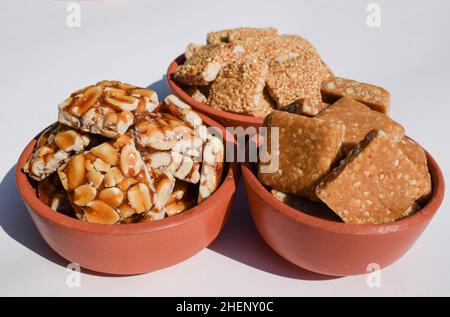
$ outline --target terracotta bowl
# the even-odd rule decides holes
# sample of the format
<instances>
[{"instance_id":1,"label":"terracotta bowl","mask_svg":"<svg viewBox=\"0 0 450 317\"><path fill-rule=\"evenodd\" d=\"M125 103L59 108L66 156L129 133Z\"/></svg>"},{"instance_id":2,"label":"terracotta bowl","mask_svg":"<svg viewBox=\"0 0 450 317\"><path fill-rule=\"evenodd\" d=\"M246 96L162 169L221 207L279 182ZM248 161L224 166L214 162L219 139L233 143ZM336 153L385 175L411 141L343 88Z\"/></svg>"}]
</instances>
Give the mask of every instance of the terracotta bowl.
<instances>
[{"instance_id":1,"label":"terracotta bowl","mask_svg":"<svg viewBox=\"0 0 450 317\"><path fill-rule=\"evenodd\" d=\"M245 128L250 127L259 127L263 125L263 120L264 118L232 113L215 109L203 103L199 102L194 99L181 88L176 81L173 80L173 74L179 65L184 64L185 60L184 53L173 61L168 68L166 76L169 88L175 94L183 101L188 104L194 109L221 123L224 127L241 127Z\"/></svg>"},{"instance_id":2,"label":"terracotta bowl","mask_svg":"<svg viewBox=\"0 0 450 317\"><path fill-rule=\"evenodd\" d=\"M430 222L442 202L444 195L444 180L440 169L435 160L427 153L428 162L434 188L432 197L428 204L416 214L392 223L379 225L360 225L348 224L326 220L312 216L292 208L276 199L258 180L250 164L246 163L242 165L242 173L252 216L258 230L266 242L274 251L287 260L300 267L323 274L334 276L343 276L363 274L369 272L368 265L374 263L383 268L398 260L415 242Z\"/></svg>"},{"instance_id":3,"label":"terracotta bowl","mask_svg":"<svg viewBox=\"0 0 450 317\"><path fill-rule=\"evenodd\" d=\"M36 197L36 192L21 169L31 154L36 141L32 140L25 149L19 159L16 170L16 181L20 194L31 217L41 235L51 248L67 260L78 264L85 268L98 272L121 275L139 274L165 268L183 261L191 257L209 245L218 235L225 223L236 188L239 175L239 170L237 165L233 163L227 163L224 173L224 177L221 185L212 196L197 206L178 215L150 223L118 225L106 225L87 223L61 214L49 208ZM212 120L200 115L206 125L220 128L223 133L225 129ZM226 134L225 142L234 145L234 139L230 134Z\"/></svg>"}]
</instances>

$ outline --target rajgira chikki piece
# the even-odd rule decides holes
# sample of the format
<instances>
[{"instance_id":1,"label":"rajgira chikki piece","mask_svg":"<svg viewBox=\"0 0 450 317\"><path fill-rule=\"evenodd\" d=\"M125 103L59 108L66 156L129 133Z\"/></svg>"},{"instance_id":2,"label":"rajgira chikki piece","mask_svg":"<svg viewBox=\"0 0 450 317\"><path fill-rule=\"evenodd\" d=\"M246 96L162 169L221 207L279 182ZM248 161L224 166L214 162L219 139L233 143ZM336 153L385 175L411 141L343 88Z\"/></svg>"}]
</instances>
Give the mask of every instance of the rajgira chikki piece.
<instances>
[{"instance_id":1,"label":"rajgira chikki piece","mask_svg":"<svg viewBox=\"0 0 450 317\"><path fill-rule=\"evenodd\" d=\"M240 28L230 29L207 33L207 43L212 44L229 43L234 42L241 41L251 37L254 38L266 37L270 37L276 35L278 31L274 28L268 27L270 28L261 28L245 27Z\"/></svg>"},{"instance_id":2,"label":"rajgira chikki piece","mask_svg":"<svg viewBox=\"0 0 450 317\"><path fill-rule=\"evenodd\" d=\"M182 65L177 68L174 74L174 79L183 84L197 86L207 85L214 80L215 80L220 70L237 58L237 56L243 52L243 48L233 44L214 44L210 45L206 45L199 48L192 52L192 56Z\"/></svg>"},{"instance_id":3,"label":"rajgira chikki piece","mask_svg":"<svg viewBox=\"0 0 450 317\"><path fill-rule=\"evenodd\" d=\"M267 62L252 55L245 59L230 64L222 70L216 80L212 83L208 103L211 107L225 111L243 114L257 115L263 117L273 110L264 99L264 92L265 82L268 72L268 66Z\"/></svg>"}]
</instances>

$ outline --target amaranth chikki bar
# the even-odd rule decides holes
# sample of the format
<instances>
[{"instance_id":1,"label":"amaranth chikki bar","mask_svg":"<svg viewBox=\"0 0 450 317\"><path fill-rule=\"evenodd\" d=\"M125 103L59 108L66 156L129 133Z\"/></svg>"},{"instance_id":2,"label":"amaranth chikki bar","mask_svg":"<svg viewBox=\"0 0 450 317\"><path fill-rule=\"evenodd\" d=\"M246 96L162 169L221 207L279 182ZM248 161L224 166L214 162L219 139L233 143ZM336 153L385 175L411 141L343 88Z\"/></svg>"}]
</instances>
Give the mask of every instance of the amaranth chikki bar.
<instances>
[{"instance_id":1,"label":"amaranth chikki bar","mask_svg":"<svg viewBox=\"0 0 450 317\"><path fill-rule=\"evenodd\" d=\"M190 58L185 63L177 68L174 74L174 78L179 82L189 85L199 86L206 85L215 80L220 70L225 66L232 62L238 55L242 53L243 48L237 45L231 44L225 44L212 44L203 46L195 50Z\"/></svg>"},{"instance_id":2,"label":"amaranth chikki bar","mask_svg":"<svg viewBox=\"0 0 450 317\"><path fill-rule=\"evenodd\" d=\"M277 29L271 27L267 28L242 27L242 28L229 29L213 32L209 32L207 35L207 43L210 44L228 43L243 40L250 37L268 37L273 36L277 34Z\"/></svg>"},{"instance_id":3,"label":"amaranth chikki bar","mask_svg":"<svg viewBox=\"0 0 450 317\"><path fill-rule=\"evenodd\" d=\"M209 98L209 105L214 108L222 110L236 113L260 115L263 116L269 112L267 104L263 99L265 81L268 70L268 66L266 62L252 56L242 61L237 61L230 64L222 70L216 80L212 83Z\"/></svg>"},{"instance_id":4,"label":"amaranth chikki bar","mask_svg":"<svg viewBox=\"0 0 450 317\"><path fill-rule=\"evenodd\" d=\"M89 86L75 92L67 99L59 105L59 114L58 121L64 124L83 131L101 135L112 138L125 134L129 127L135 123L135 117L153 111L158 105L157 93L151 90L115 81L103 81L93 85Z\"/></svg>"},{"instance_id":5,"label":"amaranth chikki bar","mask_svg":"<svg viewBox=\"0 0 450 317\"><path fill-rule=\"evenodd\" d=\"M51 126L42 133L38 140L33 153L30 159L25 165L23 169L30 177L38 181L44 180L53 173L72 155L82 151L91 143L91 138L88 134L78 132L67 126L57 123Z\"/></svg>"},{"instance_id":6,"label":"amaranth chikki bar","mask_svg":"<svg viewBox=\"0 0 450 317\"><path fill-rule=\"evenodd\" d=\"M325 75L323 66L317 56L309 52L305 52L297 57L279 61L271 61L269 71L270 75L266 83L269 92L272 98L276 103L279 109L281 109L300 99L307 98L321 100L320 88Z\"/></svg>"},{"instance_id":7,"label":"amaranth chikki bar","mask_svg":"<svg viewBox=\"0 0 450 317\"><path fill-rule=\"evenodd\" d=\"M335 212L345 223L362 224L377 224L391 222L409 215L414 211L417 199L419 199L427 184L422 172L383 131L373 130L350 153L331 173L320 182L316 189L317 196Z\"/></svg>"},{"instance_id":8,"label":"amaranth chikki bar","mask_svg":"<svg viewBox=\"0 0 450 317\"><path fill-rule=\"evenodd\" d=\"M367 133L374 129L381 130L396 141L400 140L403 136L405 131L401 125L387 116L371 109L365 105L349 97L344 97L325 109L316 117L324 120L340 122L344 124L346 127L345 137L343 143L343 149L346 154L358 143L363 140Z\"/></svg>"},{"instance_id":9,"label":"amaranth chikki bar","mask_svg":"<svg viewBox=\"0 0 450 317\"><path fill-rule=\"evenodd\" d=\"M340 150L344 134L345 127L341 123L330 122L302 116L285 112L273 111L266 119L266 125L268 128L268 144L267 148L269 152L273 143L277 141L272 139L272 127L278 128L279 134L279 152L278 161L279 165L275 172L268 173L264 173L262 168L266 166L270 165L271 161L267 162L260 161L258 172L258 178L264 184L277 190L313 199L317 199L314 193L315 188L321 178L327 175L340 156Z\"/></svg>"},{"instance_id":10,"label":"amaranth chikki bar","mask_svg":"<svg viewBox=\"0 0 450 317\"><path fill-rule=\"evenodd\" d=\"M358 101L365 104L374 110L385 114L389 113L389 109L391 97L389 92L382 88L371 84L358 82L356 81L339 77L331 77L323 82L321 90L323 100L328 103L332 104L340 98L344 96L352 97Z\"/></svg>"}]
</instances>

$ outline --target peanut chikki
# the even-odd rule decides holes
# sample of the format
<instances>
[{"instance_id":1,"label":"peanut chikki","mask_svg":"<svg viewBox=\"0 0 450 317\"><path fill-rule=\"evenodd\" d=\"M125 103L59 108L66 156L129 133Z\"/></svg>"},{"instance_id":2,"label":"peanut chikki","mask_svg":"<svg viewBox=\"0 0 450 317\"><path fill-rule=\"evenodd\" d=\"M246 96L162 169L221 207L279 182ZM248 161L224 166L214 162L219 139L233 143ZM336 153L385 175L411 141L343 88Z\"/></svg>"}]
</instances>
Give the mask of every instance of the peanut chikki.
<instances>
[{"instance_id":1,"label":"peanut chikki","mask_svg":"<svg viewBox=\"0 0 450 317\"><path fill-rule=\"evenodd\" d=\"M139 153L135 147L134 141L128 133L116 139L93 148L88 152L80 153L69 160L67 164L61 167L58 171L61 181L77 214L84 220L95 223L111 224L116 223L134 214L148 213L155 219L162 219L161 211L153 208L158 202L157 192L154 186L161 186L161 182L171 181L163 177L158 180L158 184L151 178Z\"/></svg>"},{"instance_id":2,"label":"peanut chikki","mask_svg":"<svg viewBox=\"0 0 450 317\"><path fill-rule=\"evenodd\" d=\"M284 60L275 60L270 63L270 75L266 83L269 92L272 98L280 109L300 99L309 98L316 100L321 100L320 88L325 76L323 66L320 61L315 55L309 52L305 52L297 57Z\"/></svg>"},{"instance_id":3,"label":"peanut chikki","mask_svg":"<svg viewBox=\"0 0 450 317\"><path fill-rule=\"evenodd\" d=\"M264 88L266 78L268 70L267 62L251 56L244 60L235 62L230 64L222 70L216 80L212 83L208 102L211 107L221 110L244 114L255 114L262 115L267 113L267 103L263 100Z\"/></svg>"},{"instance_id":4,"label":"peanut chikki","mask_svg":"<svg viewBox=\"0 0 450 317\"><path fill-rule=\"evenodd\" d=\"M177 180L174 188L166 204L165 211L168 216L172 216L180 213L192 207L196 204L196 196L192 186L185 182Z\"/></svg>"},{"instance_id":5,"label":"peanut chikki","mask_svg":"<svg viewBox=\"0 0 450 317\"><path fill-rule=\"evenodd\" d=\"M38 140L33 153L30 159L25 165L23 169L30 177L38 181L43 180L56 171L71 155L83 151L91 142L91 138L87 133L78 132L71 128L61 124L57 123L51 126L41 134Z\"/></svg>"},{"instance_id":6,"label":"peanut chikki","mask_svg":"<svg viewBox=\"0 0 450 317\"><path fill-rule=\"evenodd\" d=\"M198 204L206 199L216 190L220 183L222 175L224 162L224 146L222 141L217 137L209 133L208 132L207 140L203 149L202 164L200 174L201 174L199 187Z\"/></svg>"},{"instance_id":7,"label":"peanut chikki","mask_svg":"<svg viewBox=\"0 0 450 317\"><path fill-rule=\"evenodd\" d=\"M43 203L51 208L56 211L63 214L71 216L75 215L74 211L68 199L67 194L63 187L57 174L58 173L54 173L48 177L44 180L38 183L37 188L37 196Z\"/></svg>"},{"instance_id":8,"label":"peanut chikki","mask_svg":"<svg viewBox=\"0 0 450 317\"><path fill-rule=\"evenodd\" d=\"M268 129L268 143L267 148L269 152L274 142L278 142L278 154L275 158L278 162L278 168L269 172L264 172L264 168L270 166L273 160L266 162L260 161L258 172L258 178L264 184L280 191L312 199L316 199L314 192L316 186L322 177L328 173L340 157L340 150L344 136L345 128L341 123L330 122L279 111L273 111L266 119L266 125ZM271 129L278 127L279 139L273 139L272 134L277 132ZM277 154L268 154L272 156Z\"/></svg>"},{"instance_id":9,"label":"peanut chikki","mask_svg":"<svg viewBox=\"0 0 450 317\"><path fill-rule=\"evenodd\" d=\"M234 44L213 44L203 46L193 51L191 57L182 65L177 68L174 74L174 78L178 81L187 85L191 85L198 86L207 85L216 78L221 69L236 59L237 56L242 53L242 47Z\"/></svg>"},{"instance_id":10,"label":"peanut chikki","mask_svg":"<svg viewBox=\"0 0 450 317\"><path fill-rule=\"evenodd\" d=\"M135 117L152 111L158 106L158 98L154 91L123 83L116 81L103 81L93 85L89 86L75 92L67 99L59 105L59 114L58 121L64 124L83 131L102 135L106 137L115 138L124 134L135 121Z\"/></svg>"},{"instance_id":11,"label":"peanut chikki","mask_svg":"<svg viewBox=\"0 0 450 317\"><path fill-rule=\"evenodd\" d=\"M346 126L346 131L343 143L343 149L346 154L358 143L363 140L367 133L374 129L381 130L396 141L400 140L403 136L405 131L401 125L387 116L371 109L365 105L349 97L344 97L322 111L316 118L323 119L323 120L341 122Z\"/></svg>"},{"instance_id":12,"label":"peanut chikki","mask_svg":"<svg viewBox=\"0 0 450 317\"><path fill-rule=\"evenodd\" d=\"M418 144L412 140L405 136L396 144L408 158L418 167L422 174L422 178L425 183L425 187L424 191L419 199L419 203L427 201L430 197L432 193L432 184L427 161L426 155L424 149Z\"/></svg>"},{"instance_id":13,"label":"peanut chikki","mask_svg":"<svg viewBox=\"0 0 450 317\"><path fill-rule=\"evenodd\" d=\"M269 27L270 28L263 28L241 27L243 28L229 29L213 32L207 33L207 43L210 44L229 43L243 40L250 37L256 38L273 36L277 34L277 29Z\"/></svg>"},{"instance_id":14,"label":"peanut chikki","mask_svg":"<svg viewBox=\"0 0 450 317\"><path fill-rule=\"evenodd\" d=\"M389 113L389 109L391 97L389 92L382 88L371 84L358 82L354 80L347 79L339 77L331 77L323 82L321 90L323 100L328 103L333 103L343 96L347 96L367 105L374 110L385 114Z\"/></svg>"},{"instance_id":15,"label":"peanut chikki","mask_svg":"<svg viewBox=\"0 0 450 317\"><path fill-rule=\"evenodd\" d=\"M182 121L167 113L160 113L149 115L137 123L134 130L135 136L144 161L149 170L157 170L163 172L170 173L178 179L193 183L197 183L200 178L200 165L199 158L202 152L203 140L189 127Z\"/></svg>"},{"instance_id":16,"label":"peanut chikki","mask_svg":"<svg viewBox=\"0 0 450 317\"><path fill-rule=\"evenodd\" d=\"M335 212L345 223L364 224L377 224L391 222L409 215L414 211L416 204L427 185L427 181L423 179L423 174L419 167L403 153L393 140L382 131L374 130L369 133L331 173L320 182L316 189L317 196Z\"/></svg>"}]
</instances>

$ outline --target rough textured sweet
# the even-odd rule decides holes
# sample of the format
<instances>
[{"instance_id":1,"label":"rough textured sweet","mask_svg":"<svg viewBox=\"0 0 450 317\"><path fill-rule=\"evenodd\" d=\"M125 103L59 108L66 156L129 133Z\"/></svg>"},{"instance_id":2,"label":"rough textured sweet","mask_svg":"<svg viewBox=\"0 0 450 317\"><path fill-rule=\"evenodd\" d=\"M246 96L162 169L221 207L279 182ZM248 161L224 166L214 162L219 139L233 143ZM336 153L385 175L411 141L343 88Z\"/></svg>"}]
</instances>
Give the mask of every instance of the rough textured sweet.
<instances>
[{"instance_id":1,"label":"rough textured sweet","mask_svg":"<svg viewBox=\"0 0 450 317\"><path fill-rule=\"evenodd\" d=\"M272 98L280 109L300 99L309 98L315 100L321 100L320 86L325 78L325 71L322 64L315 54L309 52L305 52L298 57L274 60L270 64L270 75L266 83L269 92Z\"/></svg>"},{"instance_id":2,"label":"rough textured sweet","mask_svg":"<svg viewBox=\"0 0 450 317\"><path fill-rule=\"evenodd\" d=\"M339 77L330 77L323 82L321 89L322 97L325 102L332 104L340 98L344 96L352 97L358 101L365 104L374 110L386 114L389 112L390 100L391 100L390 93L386 90L380 87L371 84L359 82L352 80Z\"/></svg>"},{"instance_id":3,"label":"rough textured sweet","mask_svg":"<svg viewBox=\"0 0 450 317\"><path fill-rule=\"evenodd\" d=\"M151 90L115 81L103 81L77 91L59 105L59 112L58 121L79 130L112 138L115 138L126 133L129 127L134 124L136 117L154 111L158 104L157 93Z\"/></svg>"},{"instance_id":4,"label":"rough textured sweet","mask_svg":"<svg viewBox=\"0 0 450 317\"><path fill-rule=\"evenodd\" d=\"M42 133L38 140L34 151L30 159L25 165L23 169L30 177L38 181L44 180L53 173L72 155L83 151L91 142L91 136L85 133L76 131L62 124L56 123L51 126Z\"/></svg>"},{"instance_id":5,"label":"rough textured sweet","mask_svg":"<svg viewBox=\"0 0 450 317\"><path fill-rule=\"evenodd\" d=\"M421 196L428 184L427 180L423 179L423 174L419 167L403 153L393 140L382 131L374 130L369 133L331 173L321 181L316 190L317 196L335 212L345 223L362 224L377 224L391 222L410 215L416 208L416 202Z\"/></svg>"},{"instance_id":6,"label":"rough textured sweet","mask_svg":"<svg viewBox=\"0 0 450 317\"><path fill-rule=\"evenodd\" d=\"M248 38L253 38L268 37L276 35L278 31L274 28L268 27L270 28L261 28L245 27L240 28L230 29L207 33L207 43L210 44L228 43L232 42L241 41Z\"/></svg>"},{"instance_id":7,"label":"rough textured sweet","mask_svg":"<svg viewBox=\"0 0 450 317\"><path fill-rule=\"evenodd\" d=\"M216 78L220 70L237 58L238 55L242 53L242 47L232 44L212 44L203 46L193 51L191 57L182 65L178 67L174 74L174 79L184 84L198 86L207 85Z\"/></svg>"},{"instance_id":8,"label":"rough textured sweet","mask_svg":"<svg viewBox=\"0 0 450 317\"><path fill-rule=\"evenodd\" d=\"M278 160L278 168L270 172L264 172L263 167L271 166L272 160L266 162L260 160L258 171L258 178L264 184L273 188L287 193L294 194L316 200L315 193L315 188L318 183L331 169L340 157L340 150L344 136L345 128L342 124L302 116L285 112L273 111L266 119L266 125L268 129L267 151L270 152L274 142L278 141L278 157L273 154ZM274 139L276 132L271 128L278 128L279 139Z\"/></svg>"},{"instance_id":9,"label":"rough textured sweet","mask_svg":"<svg viewBox=\"0 0 450 317\"><path fill-rule=\"evenodd\" d=\"M126 134L117 139L92 148L89 152L80 153L69 160L67 164L62 166L58 171L61 182L75 210L83 220L94 223L111 224L116 223L135 214L147 213L155 220L164 217L164 212L153 207L159 204L157 192L154 187L156 184L150 176L140 155L135 146L132 135Z\"/></svg>"},{"instance_id":10,"label":"rough textured sweet","mask_svg":"<svg viewBox=\"0 0 450 317\"><path fill-rule=\"evenodd\" d=\"M343 149L346 154L358 143L363 140L367 133L374 129L381 130L395 141L399 140L403 137L405 130L401 125L387 116L371 109L365 105L349 97L343 97L335 103L322 111L316 118L317 118L329 121L341 122L345 125L346 129L345 137L343 143Z\"/></svg>"},{"instance_id":11,"label":"rough textured sweet","mask_svg":"<svg viewBox=\"0 0 450 317\"><path fill-rule=\"evenodd\" d=\"M427 161L426 155L424 149L418 144L412 140L405 136L396 144L408 158L418 167L422 174L422 177L425 183L424 191L418 201L420 205L428 201L431 196L432 192L432 184Z\"/></svg>"},{"instance_id":12,"label":"rough textured sweet","mask_svg":"<svg viewBox=\"0 0 450 317\"><path fill-rule=\"evenodd\" d=\"M322 111L330 105L318 99L304 98L306 99L300 99L285 107L281 110L292 113L299 114L311 117L318 115Z\"/></svg>"},{"instance_id":13,"label":"rough textured sweet","mask_svg":"<svg viewBox=\"0 0 450 317\"><path fill-rule=\"evenodd\" d=\"M198 50L204 46L203 44L199 44L189 43L185 50L185 54L184 55L186 60L189 60Z\"/></svg>"},{"instance_id":14,"label":"rough textured sweet","mask_svg":"<svg viewBox=\"0 0 450 317\"><path fill-rule=\"evenodd\" d=\"M198 198L198 204L206 199L216 190L220 183L222 175L223 170L224 158L224 146L222 141L217 137L209 133L203 150L202 163L200 175L199 193Z\"/></svg>"},{"instance_id":15,"label":"rough textured sweet","mask_svg":"<svg viewBox=\"0 0 450 317\"><path fill-rule=\"evenodd\" d=\"M211 107L225 111L244 114L257 115L266 114L268 107L263 98L265 82L268 71L268 63L252 55L245 59L230 64L222 70L216 80L212 83L208 103Z\"/></svg>"}]
</instances>

